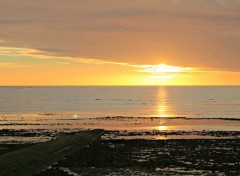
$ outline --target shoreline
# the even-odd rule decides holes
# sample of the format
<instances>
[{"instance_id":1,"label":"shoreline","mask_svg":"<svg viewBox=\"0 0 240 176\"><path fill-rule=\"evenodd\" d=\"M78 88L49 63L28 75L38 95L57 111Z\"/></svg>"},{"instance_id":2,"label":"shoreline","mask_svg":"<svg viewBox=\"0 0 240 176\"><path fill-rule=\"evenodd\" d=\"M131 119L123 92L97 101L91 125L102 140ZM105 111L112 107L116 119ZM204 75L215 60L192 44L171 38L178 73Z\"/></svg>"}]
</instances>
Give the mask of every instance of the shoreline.
<instances>
[{"instance_id":1,"label":"shoreline","mask_svg":"<svg viewBox=\"0 0 240 176\"><path fill-rule=\"evenodd\" d=\"M240 119L232 118L199 118L177 117L171 118L161 117L135 117L111 116L92 118L84 118L47 113L48 114L40 114L36 115L26 114L18 116L3 116L0 120L0 143L35 143L39 141L44 142L53 139L59 134L98 129L102 129L108 132L108 135L104 135L108 139L138 139L157 140L180 139L222 139L226 138L231 139L240 139Z\"/></svg>"},{"instance_id":2,"label":"shoreline","mask_svg":"<svg viewBox=\"0 0 240 176\"><path fill-rule=\"evenodd\" d=\"M34 176L63 175L69 176L74 175L133 175L195 175L237 175L240 173L239 166L239 153L240 131L207 131L203 130L197 131L190 130L181 131L153 130L120 130L116 131L106 130L101 132L102 136L96 141L84 148L80 148L73 153L72 152L67 155L53 164L44 165L45 169L41 169L42 171L35 174ZM4 156L4 153L14 153L23 150L27 151L27 147L32 148L39 145L44 146L49 143L56 141L51 139L57 139L66 136L72 136L78 133L91 133L91 130L84 129L66 130L56 130L50 131L46 129L18 130L1 129L0 136L4 136L19 137L20 140L12 143L0 141L0 156ZM65 140L63 149L57 150L62 152L69 148L68 141ZM44 141L39 140L44 137L50 137ZM36 136L35 142L30 140ZM21 138L29 139L21 142ZM41 171L36 165L36 170Z\"/></svg>"}]
</instances>

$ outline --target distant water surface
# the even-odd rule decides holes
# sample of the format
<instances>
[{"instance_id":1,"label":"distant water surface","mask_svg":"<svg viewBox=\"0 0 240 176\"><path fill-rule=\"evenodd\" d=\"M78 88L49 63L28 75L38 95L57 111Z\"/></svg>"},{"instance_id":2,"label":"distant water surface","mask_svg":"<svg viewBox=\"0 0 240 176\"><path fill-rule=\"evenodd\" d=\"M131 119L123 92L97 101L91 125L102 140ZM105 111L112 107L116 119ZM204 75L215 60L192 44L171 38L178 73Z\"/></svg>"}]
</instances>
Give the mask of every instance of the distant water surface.
<instances>
[{"instance_id":1,"label":"distant water surface","mask_svg":"<svg viewBox=\"0 0 240 176\"><path fill-rule=\"evenodd\" d=\"M226 87L160 87L147 87L141 86L139 87L0 87L0 114L43 113L60 113L75 114L80 117L120 116L145 116L174 117L178 116L185 117L226 118L240 118L240 86Z\"/></svg>"}]
</instances>

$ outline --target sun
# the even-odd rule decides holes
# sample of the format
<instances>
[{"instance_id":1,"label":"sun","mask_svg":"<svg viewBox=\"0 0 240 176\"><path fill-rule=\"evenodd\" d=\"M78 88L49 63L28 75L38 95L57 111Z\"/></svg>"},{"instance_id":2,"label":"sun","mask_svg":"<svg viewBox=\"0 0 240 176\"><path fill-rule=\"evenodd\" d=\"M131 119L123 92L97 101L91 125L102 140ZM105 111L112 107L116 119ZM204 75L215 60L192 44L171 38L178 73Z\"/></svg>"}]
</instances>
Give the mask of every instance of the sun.
<instances>
[{"instance_id":1,"label":"sun","mask_svg":"<svg viewBox=\"0 0 240 176\"><path fill-rule=\"evenodd\" d=\"M153 72L160 73L178 73L183 71L183 68L175 66L171 66L164 64L160 64L158 65L157 65L153 71Z\"/></svg>"},{"instance_id":2,"label":"sun","mask_svg":"<svg viewBox=\"0 0 240 176\"><path fill-rule=\"evenodd\" d=\"M144 72L154 74L164 74L169 73L170 75L170 73L174 74L179 73L190 72L194 71L194 68L188 67L173 66L165 64L161 63L163 64L153 65L142 65L137 67L140 68L139 72Z\"/></svg>"},{"instance_id":3,"label":"sun","mask_svg":"<svg viewBox=\"0 0 240 176\"><path fill-rule=\"evenodd\" d=\"M152 65L154 64L138 65L133 65L135 66L133 67L138 69L134 71L141 72L143 76L144 75L142 82L144 82L144 85L176 85L182 82L182 80L186 79L190 77L195 73L201 71L197 68L192 67L176 66L170 65L163 63L159 63L161 64Z\"/></svg>"}]
</instances>

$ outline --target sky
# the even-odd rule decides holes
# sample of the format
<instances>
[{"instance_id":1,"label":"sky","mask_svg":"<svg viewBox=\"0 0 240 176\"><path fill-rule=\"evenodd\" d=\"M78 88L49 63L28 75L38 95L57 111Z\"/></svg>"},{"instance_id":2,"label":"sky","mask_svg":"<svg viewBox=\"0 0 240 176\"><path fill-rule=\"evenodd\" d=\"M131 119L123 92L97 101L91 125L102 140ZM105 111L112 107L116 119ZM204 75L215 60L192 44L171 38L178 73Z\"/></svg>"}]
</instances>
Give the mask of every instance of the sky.
<instances>
[{"instance_id":1,"label":"sky","mask_svg":"<svg viewBox=\"0 0 240 176\"><path fill-rule=\"evenodd\" d=\"M50 0L0 0L0 85L124 85L240 85L240 0L110 0Z\"/></svg>"}]
</instances>

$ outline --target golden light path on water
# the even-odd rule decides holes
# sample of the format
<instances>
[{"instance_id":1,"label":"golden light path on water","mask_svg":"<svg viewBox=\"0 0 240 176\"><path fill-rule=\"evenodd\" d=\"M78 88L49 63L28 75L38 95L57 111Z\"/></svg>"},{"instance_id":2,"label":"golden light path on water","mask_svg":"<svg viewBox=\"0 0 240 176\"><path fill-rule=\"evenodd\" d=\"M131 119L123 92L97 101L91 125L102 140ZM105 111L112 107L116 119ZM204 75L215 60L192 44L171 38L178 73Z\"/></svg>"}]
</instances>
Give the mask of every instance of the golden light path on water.
<instances>
[{"instance_id":1,"label":"golden light path on water","mask_svg":"<svg viewBox=\"0 0 240 176\"><path fill-rule=\"evenodd\" d=\"M171 130L171 127L163 125L167 122L166 121L164 118L168 117L172 117L175 115L170 113L171 112L173 108L168 102L169 97L168 93L166 89L166 87L159 87L157 95L158 104L156 110L156 116L159 117L163 117L159 122L159 126L155 127L154 129L162 131L169 130Z\"/></svg>"},{"instance_id":2,"label":"golden light path on water","mask_svg":"<svg viewBox=\"0 0 240 176\"><path fill-rule=\"evenodd\" d=\"M158 96L157 94L158 101L157 112L157 116L162 117L167 117L169 116L168 111L169 113L169 108L167 103L168 95L165 87L160 87L158 90Z\"/></svg>"}]
</instances>

